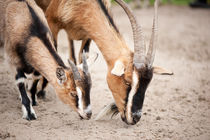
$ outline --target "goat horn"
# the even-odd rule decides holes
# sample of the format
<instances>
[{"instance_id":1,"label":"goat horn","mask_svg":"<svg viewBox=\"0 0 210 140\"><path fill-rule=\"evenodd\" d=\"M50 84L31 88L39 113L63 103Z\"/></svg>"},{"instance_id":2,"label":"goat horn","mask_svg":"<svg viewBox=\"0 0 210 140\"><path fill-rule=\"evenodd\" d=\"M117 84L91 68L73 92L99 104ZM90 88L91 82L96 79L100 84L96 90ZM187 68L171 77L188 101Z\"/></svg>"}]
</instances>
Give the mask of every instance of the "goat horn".
<instances>
[{"instance_id":1,"label":"goat horn","mask_svg":"<svg viewBox=\"0 0 210 140\"><path fill-rule=\"evenodd\" d=\"M85 74L88 74L88 67L86 57L85 51L83 51L82 58L82 60L83 70Z\"/></svg>"},{"instance_id":2,"label":"goat horn","mask_svg":"<svg viewBox=\"0 0 210 140\"><path fill-rule=\"evenodd\" d=\"M155 8L154 13L153 24L151 37L149 47L146 58L147 62L145 63L147 64L149 68L151 68L153 64L156 50L157 46L158 30L158 16L157 11L158 13L158 8L159 0L155 0L154 7Z\"/></svg>"},{"instance_id":3,"label":"goat horn","mask_svg":"<svg viewBox=\"0 0 210 140\"><path fill-rule=\"evenodd\" d=\"M143 32L140 25L138 24L136 19L134 15L128 6L124 1L120 0L115 0L124 10L128 16L132 27L133 32L134 46L134 64L137 69L139 69L143 67L145 67L145 52L146 48L144 40Z\"/></svg>"},{"instance_id":4,"label":"goat horn","mask_svg":"<svg viewBox=\"0 0 210 140\"><path fill-rule=\"evenodd\" d=\"M76 66L72 61L68 59L68 62L72 70L73 74L74 80L81 80L80 74Z\"/></svg>"}]
</instances>

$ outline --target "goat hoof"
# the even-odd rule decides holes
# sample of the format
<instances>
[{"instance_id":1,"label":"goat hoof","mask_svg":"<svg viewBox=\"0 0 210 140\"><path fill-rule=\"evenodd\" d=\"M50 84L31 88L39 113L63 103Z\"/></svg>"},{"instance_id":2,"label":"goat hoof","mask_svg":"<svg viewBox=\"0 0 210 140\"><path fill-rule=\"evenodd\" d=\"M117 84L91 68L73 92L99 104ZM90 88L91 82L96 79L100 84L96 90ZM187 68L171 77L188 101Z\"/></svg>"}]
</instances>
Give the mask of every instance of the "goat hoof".
<instances>
[{"instance_id":1,"label":"goat hoof","mask_svg":"<svg viewBox=\"0 0 210 140\"><path fill-rule=\"evenodd\" d=\"M37 93L37 97L40 99L45 99L46 95L46 92L42 90Z\"/></svg>"},{"instance_id":2,"label":"goat hoof","mask_svg":"<svg viewBox=\"0 0 210 140\"><path fill-rule=\"evenodd\" d=\"M29 121L32 120L36 120L37 117L36 116L34 113L30 113L32 114L27 114L29 115L25 118Z\"/></svg>"},{"instance_id":3,"label":"goat hoof","mask_svg":"<svg viewBox=\"0 0 210 140\"><path fill-rule=\"evenodd\" d=\"M32 106L38 106L38 103L35 101L33 101L32 104Z\"/></svg>"}]
</instances>

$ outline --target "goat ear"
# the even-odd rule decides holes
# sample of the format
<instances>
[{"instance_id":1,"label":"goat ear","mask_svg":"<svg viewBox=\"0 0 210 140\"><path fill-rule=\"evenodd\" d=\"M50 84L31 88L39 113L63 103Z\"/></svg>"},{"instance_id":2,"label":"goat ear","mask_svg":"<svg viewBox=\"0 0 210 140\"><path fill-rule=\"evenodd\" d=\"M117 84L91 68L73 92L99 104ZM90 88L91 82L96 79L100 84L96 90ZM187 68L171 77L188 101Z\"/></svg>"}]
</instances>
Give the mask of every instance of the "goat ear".
<instances>
[{"instance_id":1,"label":"goat ear","mask_svg":"<svg viewBox=\"0 0 210 140\"><path fill-rule=\"evenodd\" d=\"M67 80L66 74L64 70L64 69L59 67L59 68L56 69L56 76L58 80L59 83L62 84Z\"/></svg>"},{"instance_id":2,"label":"goat ear","mask_svg":"<svg viewBox=\"0 0 210 140\"><path fill-rule=\"evenodd\" d=\"M156 66L154 66L153 69L153 73L161 75L173 75L174 73L170 70Z\"/></svg>"},{"instance_id":3,"label":"goat ear","mask_svg":"<svg viewBox=\"0 0 210 140\"><path fill-rule=\"evenodd\" d=\"M114 67L111 71L111 74L118 76L122 76L125 72L125 67L123 63L119 60L118 59L115 63Z\"/></svg>"}]
</instances>

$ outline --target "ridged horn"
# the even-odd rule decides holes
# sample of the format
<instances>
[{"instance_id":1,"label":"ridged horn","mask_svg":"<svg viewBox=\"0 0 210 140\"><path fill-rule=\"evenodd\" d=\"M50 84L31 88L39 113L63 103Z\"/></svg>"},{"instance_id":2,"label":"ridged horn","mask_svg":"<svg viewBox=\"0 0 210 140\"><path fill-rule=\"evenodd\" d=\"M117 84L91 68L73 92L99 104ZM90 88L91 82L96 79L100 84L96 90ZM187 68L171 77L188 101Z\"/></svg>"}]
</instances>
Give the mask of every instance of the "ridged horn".
<instances>
[{"instance_id":1,"label":"ridged horn","mask_svg":"<svg viewBox=\"0 0 210 140\"><path fill-rule=\"evenodd\" d=\"M82 58L83 72L86 74L88 74L88 66L86 56L85 51L83 51Z\"/></svg>"},{"instance_id":2,"label":"ridged horn","mask_svg":"<svg viewBox=\"0 0 210 140\"><path fill-rule=\"evenodd\" d=\"M146 58L147 63L146 61L146 65L147 64L149 68L151 68L153 64L156 50L158 43L157 44L158 34L158 16L157 11L158 13L158 8L159 0L155 0L154 7L155 11L154 9L154 14L153 23L152 32L149 46Z\"/></svg>"},{"instance_id":3,"label":"ridged horn","mask_svg":"<svg viewBox=\"0 0 210 140\"><path fill-rule=\"evenodd\" d=\"M141 68L145 67L145 52L146 48L144 38L143 32L140 25L138 24L136 19L134 15L128 6L124 1L120 0L115 0L124 10L128 16L129 19L132 27L133 32L134 48L134 56L133 60L134 64L137 69L141 69Z\"/></svg>"},{"instance_id":4,"label":"ridged horn","mask_svg":"<svg viewBox=\"0 0 210 140\"><path fill-rule=\"evenodd\" d=\"M81 80L80 74L76 66L72 61L68 59L68 62L72 70L73 74L74 80Z\"/></svg>"}]
</instances>

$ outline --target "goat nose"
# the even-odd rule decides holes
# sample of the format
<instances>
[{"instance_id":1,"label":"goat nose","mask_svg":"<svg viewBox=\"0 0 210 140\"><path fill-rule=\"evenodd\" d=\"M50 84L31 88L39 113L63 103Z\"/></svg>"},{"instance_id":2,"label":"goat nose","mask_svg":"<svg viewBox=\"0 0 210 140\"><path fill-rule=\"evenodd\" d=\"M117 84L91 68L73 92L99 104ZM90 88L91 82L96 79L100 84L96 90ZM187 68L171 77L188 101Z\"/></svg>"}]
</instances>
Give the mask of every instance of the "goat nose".
<instances>
[{"instance_id":1,"label":"goat nose","mask_svg":"<svg viewBox=\"0 0 210 140\"><path fill-rule=\"evenodd\" d=\"M92 114L92 112L89 112L86 114L88 118L91 118Z\"/></svg>"},{"instance_id":2,"label":"goat nose","mask_svg":"<svg viewBox=\"0 0 210 140\"><path fill-rule=\"evenodd\" d=\"M137 114L133 115L133 121L135 124L140 120L141 116L142 115L138 115Z\"/></svg>"}]
</instances>

